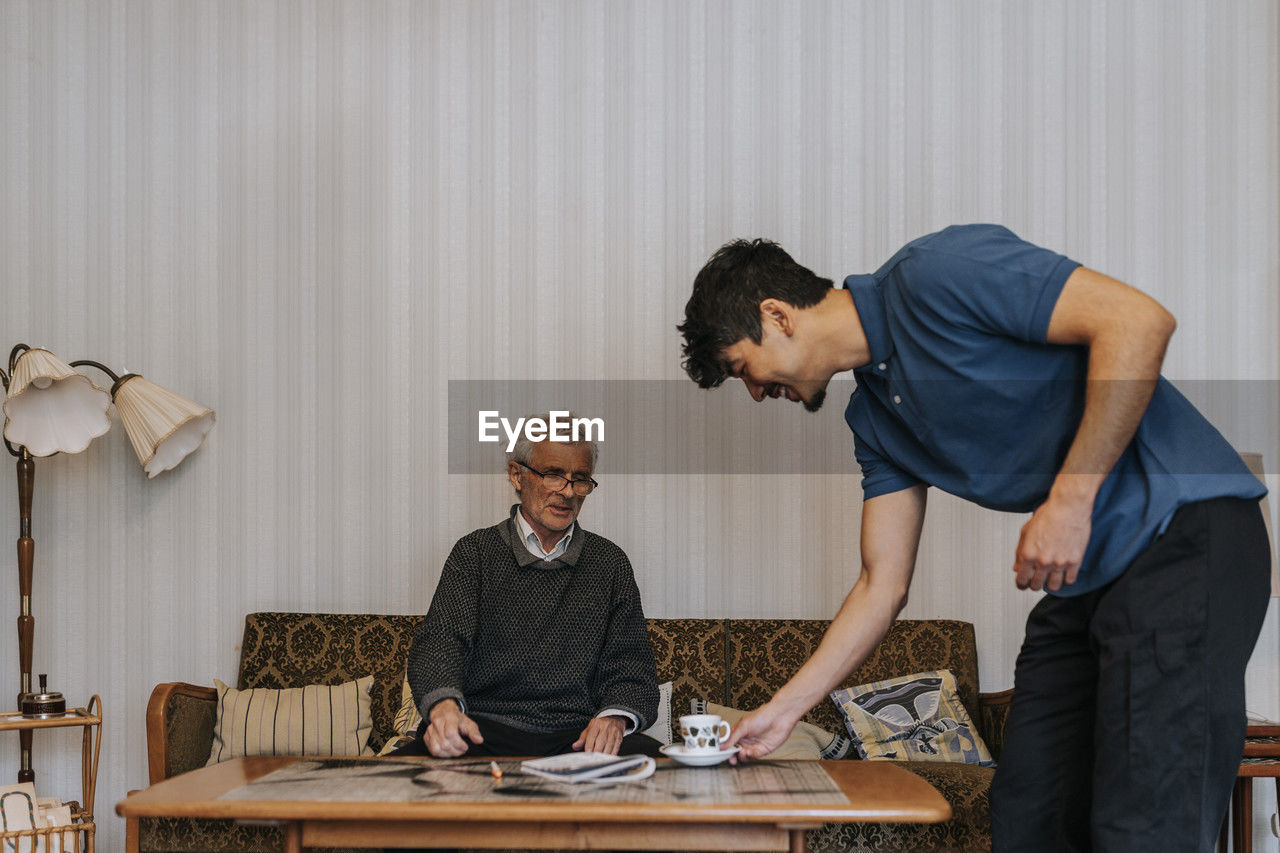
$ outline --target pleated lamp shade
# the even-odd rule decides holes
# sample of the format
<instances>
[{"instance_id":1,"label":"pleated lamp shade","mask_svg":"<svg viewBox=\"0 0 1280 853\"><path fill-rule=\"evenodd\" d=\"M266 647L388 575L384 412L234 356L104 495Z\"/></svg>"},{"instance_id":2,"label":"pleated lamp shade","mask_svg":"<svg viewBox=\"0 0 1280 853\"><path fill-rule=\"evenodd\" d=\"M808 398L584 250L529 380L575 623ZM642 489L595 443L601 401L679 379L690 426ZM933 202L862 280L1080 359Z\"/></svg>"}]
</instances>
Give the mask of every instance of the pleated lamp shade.
<instances>
[{"instance_id":1,"label":"pleated lamp shade","mask_svg":"<svg viewBox=\"0 0 1280 853\"><path fill-rule=\"evenodd\" d=\"M44 349L30 349L21 354L15 363L3 409L5 414L4 436L11 444L24 446L33 456L42 457L60 452L79 453L95 438L107 432L111 423L108 413L112 397L107 391L97 386L86 376Z\"/></svg>"},{"instance_id":2,"label":"pleated lamp shade","mask_svg":"<svg viewBox=\"0 0 1280 853\"><path fill-rule=\"evenodd\" d=\"M137 455L149 478L174 467L200 446L215 421L214 411L174 393L138 375L123 377L114 390L114 401L119 415Z\"/></svg>"}]
</instances>

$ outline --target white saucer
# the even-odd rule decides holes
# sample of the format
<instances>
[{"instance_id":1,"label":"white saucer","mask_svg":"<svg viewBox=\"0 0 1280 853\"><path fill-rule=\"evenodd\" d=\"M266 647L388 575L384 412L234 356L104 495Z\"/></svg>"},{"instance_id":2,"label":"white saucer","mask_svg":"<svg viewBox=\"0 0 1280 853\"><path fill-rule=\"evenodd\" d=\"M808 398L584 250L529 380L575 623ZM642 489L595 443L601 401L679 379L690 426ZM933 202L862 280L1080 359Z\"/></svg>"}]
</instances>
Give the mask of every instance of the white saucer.
<instances>
[{"instance_id":1,"label":"white saucer","mask_svg":"<svg viewBox=\"0 0 1280 853\"><path fill-rule=\"evenodd\" d=\"M665 755L674 759L681 763L691 766L709 766L721 763L738 753L740 748L736 746L714 752L686 752L683 744L673 744L660 747L660 751Z\"/></svg>"}]
</instances>

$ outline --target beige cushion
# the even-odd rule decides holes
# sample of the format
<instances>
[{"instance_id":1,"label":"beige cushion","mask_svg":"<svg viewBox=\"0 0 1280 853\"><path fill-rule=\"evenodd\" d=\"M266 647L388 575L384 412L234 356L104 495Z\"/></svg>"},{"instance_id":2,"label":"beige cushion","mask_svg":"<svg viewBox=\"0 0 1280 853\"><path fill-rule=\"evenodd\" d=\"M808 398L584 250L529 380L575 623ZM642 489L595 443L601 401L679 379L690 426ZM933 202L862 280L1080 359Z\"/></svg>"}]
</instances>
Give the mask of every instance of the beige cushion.
<instances>
[{"instance_id":1,"label":"beige cushion","mask_svg":"<svg viewBox=\"0 0 1280 853\"><path fill-rule=\"evenodd\" d=\"M334 686L316 685L285 689L232 689L215 679L218 698L215 726L209 765L241 756L266 755L371 755L367 742L372 726L369 692L374 676L366 677Z\"/></svg>"},{"instance_id":2,"label":"beige cushion","mask_svg":"<svg viewBox=\"0 0 1280 853\"><path fill-rule=\"evenodd\" d=\"M768 758L780 760L811 760L844 758L848 753L851 745L849 739L825 730L815 725L801 721L778 749L768 754ZM691 703L691 713L718 715L733 727L749 712L700 699L693 699Z\"/></svg>"},{"instance_id":3,"label":"beige cushion","mask_svg":"<svg viewBox=\"0 0 1280 853\"><path fill-rule=\"evenodd\" d=\"M411 742L416 735L416 731L421 721L421 715L413 699L412 693L407 676L402 679L401 698L400 704L393 721L394 732L377 754L385 756L396 749L406 745Z\"/></svg>"}]
</instances>

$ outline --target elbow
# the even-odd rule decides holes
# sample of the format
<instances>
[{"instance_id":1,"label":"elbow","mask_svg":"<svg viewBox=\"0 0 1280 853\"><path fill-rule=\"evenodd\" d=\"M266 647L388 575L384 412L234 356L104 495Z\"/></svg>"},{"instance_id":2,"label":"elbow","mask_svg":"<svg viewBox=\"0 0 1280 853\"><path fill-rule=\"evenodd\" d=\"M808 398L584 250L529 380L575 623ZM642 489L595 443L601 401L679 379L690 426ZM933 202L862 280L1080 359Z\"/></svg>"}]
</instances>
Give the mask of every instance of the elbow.
<instances>
[{"instance_id":1,"label":"elbow","mask_svg":"<svg viewBox=\"0 0 1280 853\"><path fill-rule=\"evenodd\" d=\"M1167 344L1176 330L1177 322L1173 314L1156 301L1148 297L1146 310L1134 313L1132 322L1136 323L1134 331L1145 336L1149 340L1157 343L1162 347Z\"/></svg>"},{"instance_id":2,"label":"elbow","mask_svg":"<svg viewBox=\"0 0 1280 853\"><path fill-rule=\"evenodd\" d=\"M1161 306L1157 306L1157 311L1153 320L1153 325L1156 333L1164 343L1167 343L1172 337L1177 327L1177 321L1173 314Z\"/></svg>"},{"instance_id":3,"label":"elbow","mask_svg":"<svg viewBox=\"0 0 1280 853\"><path fill-rule=\"evenodd\" d=\"M895 584L880 590L880 596L882 603L882 612L886 612L890 619L896 619L905 607L909 598L909 587Z\"/></svg>"}]
</instances>

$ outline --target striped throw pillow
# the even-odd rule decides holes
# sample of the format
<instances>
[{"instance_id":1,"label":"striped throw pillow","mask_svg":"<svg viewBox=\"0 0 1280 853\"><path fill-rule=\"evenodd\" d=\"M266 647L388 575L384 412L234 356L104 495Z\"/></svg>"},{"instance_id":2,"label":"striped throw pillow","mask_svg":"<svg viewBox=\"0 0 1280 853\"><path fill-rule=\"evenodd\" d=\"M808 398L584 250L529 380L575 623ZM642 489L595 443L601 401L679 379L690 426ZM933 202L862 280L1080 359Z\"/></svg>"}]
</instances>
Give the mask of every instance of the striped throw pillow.
<instances>
[{"instance_id":1,"label":"striped throw pillow","mask_svg":"<svg viewBox=\"0 0 1280 853\"><path fill-rule=\"evenodd\" d=\"M372 727L369 692L374 676L367 677L333 686L315 685L285 689L232 689L215 679L218 698L212 747L207 766L241 756L267 755L371 755L367 740Z\"/></svg>"}]
</instances>

